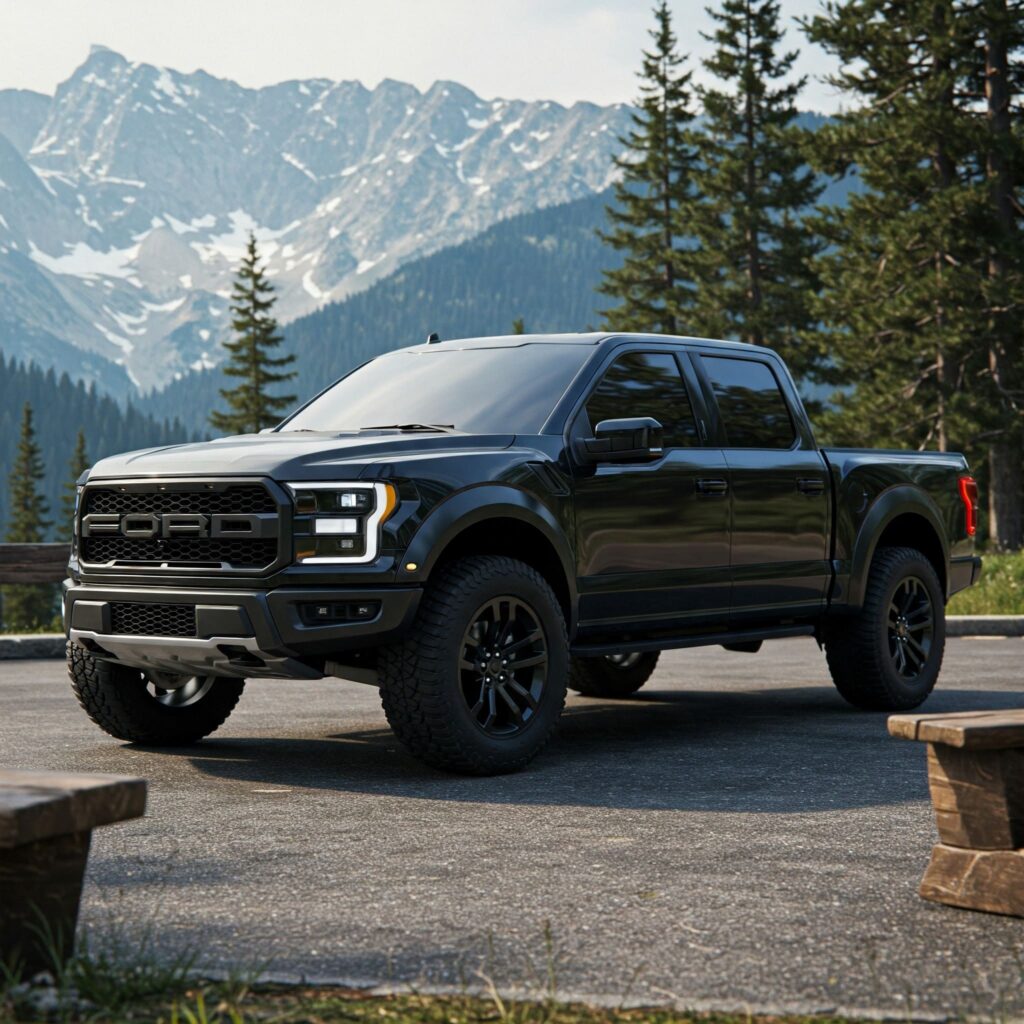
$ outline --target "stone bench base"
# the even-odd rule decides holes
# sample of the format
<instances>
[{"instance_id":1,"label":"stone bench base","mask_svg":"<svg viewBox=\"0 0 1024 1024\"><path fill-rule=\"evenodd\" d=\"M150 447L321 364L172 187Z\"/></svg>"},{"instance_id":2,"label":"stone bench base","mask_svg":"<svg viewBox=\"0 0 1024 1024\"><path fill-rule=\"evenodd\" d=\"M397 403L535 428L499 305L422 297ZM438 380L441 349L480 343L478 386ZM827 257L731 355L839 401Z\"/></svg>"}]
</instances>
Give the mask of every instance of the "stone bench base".
<instances>
[{"instance_id":1,"label":"stone bench base","mask_svg":"<svg viewBox=\"0 0 1024 1024\"><path fill-rule=\"evenodd\" d=\"M106 775L87 775L0 769L0 963L27 978L43 970L53 971L73 953L79 905L93 828L141 816L145 810L146 786L145 780Z\"/></svg>"},{"instance_id":2,"label":"stone bench base","mask_svg":"<svg viewBox=\"0 0 1024 1024\"><path fill-rule=\"evenodd\" d=\"M52 972L72 954L83 881L90 845L91 832L85 831L37 841L4 852L0 859L0 947L7 965L20 970L25 978L45 970Z\"/></svg>"},{"instance_id":3,"label":"stone bench base","mask_svg":"<svg viewBox=\"0 0 1024 1024\"><path fill-rule=\"evenodd\" d=\"M957 907L1007 915L1024 917L1024 850L974 850L938 844L933 847L931 860L920 886L920 895L929 900Z\"/></svg>"}]
</instances>

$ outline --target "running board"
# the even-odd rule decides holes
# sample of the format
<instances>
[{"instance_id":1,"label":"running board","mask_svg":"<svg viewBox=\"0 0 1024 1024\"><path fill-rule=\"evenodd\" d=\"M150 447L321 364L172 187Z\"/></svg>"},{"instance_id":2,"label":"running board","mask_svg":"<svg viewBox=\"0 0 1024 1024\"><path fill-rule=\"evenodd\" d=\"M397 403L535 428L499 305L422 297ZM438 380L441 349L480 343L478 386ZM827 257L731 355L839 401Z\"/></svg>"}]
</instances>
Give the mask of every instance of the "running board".
<instances>
[{"instance_id":1,"label":"running board","mask_svg":"<svg viewBox=\"0 0 1024 1024\"><path fill-rule=\"evenodd\" d=\"M766 640L814 635L816 627L812 624L764 629L731 631L709 634L659 638L655 640L626 640L609 643L576 643L571 646L571 653L576 656L587 657L704 646L725 645Z\"/></svg>"}]
</instances>

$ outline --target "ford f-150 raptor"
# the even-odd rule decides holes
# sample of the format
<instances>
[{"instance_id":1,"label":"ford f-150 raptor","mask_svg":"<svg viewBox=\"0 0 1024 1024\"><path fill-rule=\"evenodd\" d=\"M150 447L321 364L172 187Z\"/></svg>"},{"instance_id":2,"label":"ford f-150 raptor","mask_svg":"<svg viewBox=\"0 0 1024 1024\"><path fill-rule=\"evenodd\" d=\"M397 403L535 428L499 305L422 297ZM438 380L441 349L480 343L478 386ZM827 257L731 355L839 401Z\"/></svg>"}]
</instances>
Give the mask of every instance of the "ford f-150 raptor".
<instances>
[{"instance_id":1,"label":"ford f-150 raptor","mask_svg":"<svg viewBox=\"0 0 1024 1024\"><path fill-rule=\"evenodd\" d=\"M119 739L152 745L193 743L222 725L251 677L342 677L379 686L387 719L407 750L435 767L486 775L524 767L549 740L569 689L600 698L626 698L649 679L661 650L711 644L753 653L768 638L815 636L841 696L860 709L905 710L921 704L935 685L944 651L946 600L976 580L982 566L974 551L978 491L961 454L818 448L795 385L780 358L767 348L689 338L597 333L486 338L417 345L378 357L351 372L268 432L130 453L102 460L81 480L64 606L71 684L95 723Z\"/></svg>"}]
</instances>

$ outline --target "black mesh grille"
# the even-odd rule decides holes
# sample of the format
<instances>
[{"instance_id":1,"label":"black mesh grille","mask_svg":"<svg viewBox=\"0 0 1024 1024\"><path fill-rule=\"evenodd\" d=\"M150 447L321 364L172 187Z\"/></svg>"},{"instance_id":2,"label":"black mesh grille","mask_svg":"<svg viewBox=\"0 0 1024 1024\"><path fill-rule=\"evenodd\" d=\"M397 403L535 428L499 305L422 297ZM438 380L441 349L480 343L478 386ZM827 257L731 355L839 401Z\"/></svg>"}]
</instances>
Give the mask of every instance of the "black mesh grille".
<instances>
[{"instance_id":1,"label":"black mesh grille","mask_svg":"<svg viewBox=\"0 0 1024 1024\"><path fill-rule=\"evenodd\" d=\"M164 564L219 568L223 565L238 569L258 570L270 566L278 556L277 538L216 538L179 536L164 538L131 538L118 535L98 535L80 538L81 559L88 564L119 564L157 567ZM220 490L200 489L158 491L126 490L99 487L86 489L81 514L204 514L274 514L279 510L269 491L260 484L245 484Z\"/></svg>"},{"instance_id":2,"label":"black mesh grille","mask_svg":"<svg viewBox=\"0 0 1024 1024\"><path fill-rule=\"evenodd\" d=\"M111 622L111 633L119 635L174 637L193 637L197 635L195 606L183 605L115 602L110 604Z\"/></svg>"},{"instance_id":3,"label":"black mesh grille","mask_svg":"<svg viewBox=\"0 0 1024 1024\"><path fill-rule=\"evenodd\" d=\"M118 537L89 537L82 540L83 559L89 563L127 562L157 566L166 563L184 563L217 567L224 562L236 568L260 569L272 563L277 555L277 541L273 539L251 540L208 538L169 538L164 540L142 539Z\"/></svg>"},{"instance_id":4,"label":"black mesh grille","mask_svg":"<svg viewBox=\"0 0 1024 1024\"><path fill-rule=\"evenodd\" d=\"M83 514L98 513L128 514L133 513L158 514L194 513L207 514L239 514L272 513L277 511L276 504L268 491L260 485L244 485L221 490L169 491L153 492L96 488L87 490Z\"/></svg>"}]
</instances>

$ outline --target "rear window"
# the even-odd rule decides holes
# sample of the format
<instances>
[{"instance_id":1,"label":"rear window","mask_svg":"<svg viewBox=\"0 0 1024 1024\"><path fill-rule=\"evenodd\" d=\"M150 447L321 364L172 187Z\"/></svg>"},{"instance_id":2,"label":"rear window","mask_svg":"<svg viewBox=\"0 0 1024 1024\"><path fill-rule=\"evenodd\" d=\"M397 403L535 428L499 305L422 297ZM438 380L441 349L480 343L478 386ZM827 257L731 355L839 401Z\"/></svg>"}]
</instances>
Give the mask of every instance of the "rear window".
<instances>
[{"instance_id":1,"label":"rear window","mask_svg":"<svg viewBox=\"0 0 1024 1024\"><path fill-rule=\"evenodd\" d=\"M766 363L742 358L725 358L702 356L702 361L711 383L723 421L728 446L738 448L789 449L795 438L794 428L787 404L774 373Z\"/></svg>"},{"instance_id":2,"label":"rear window","mask_svg":"<svg viewBox=\"0 0 1024 1024\"><path fill-rule=\"evenodd\" d=\"M378 357L352 372L296 414L283 426L283 430L343 431L383 425L415 423L447 425L468 433L538 433L572 380L595 349L588 345L529 344L459 349L425 347L394 352Z\"/></svg>"}]
</instances>

